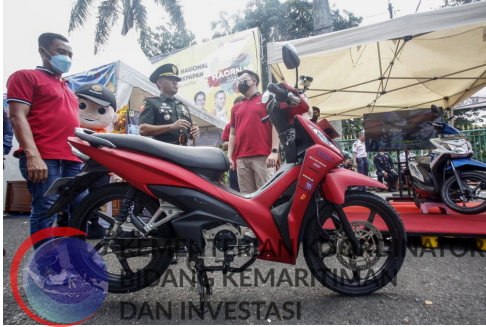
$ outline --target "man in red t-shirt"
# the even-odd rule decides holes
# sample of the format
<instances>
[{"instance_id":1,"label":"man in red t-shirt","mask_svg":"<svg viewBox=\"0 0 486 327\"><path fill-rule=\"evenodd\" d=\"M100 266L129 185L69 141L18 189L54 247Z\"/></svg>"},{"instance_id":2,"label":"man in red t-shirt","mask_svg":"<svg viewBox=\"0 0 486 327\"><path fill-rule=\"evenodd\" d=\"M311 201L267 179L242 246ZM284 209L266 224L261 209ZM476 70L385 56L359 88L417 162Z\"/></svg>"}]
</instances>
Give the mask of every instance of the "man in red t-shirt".
<instances>
[{"instance_id":1,"label":"man in red t-shirt","mask_svg":"<svg viewBox=\"0 0 486 327\"><path fill-rule=\"evenodd\" d=\"M230 187L235 190L239 192L240 192L240 187L239 189L237 170L235 169L230 169L229 172L229 179ZM229 143L230 127L230 123L228 123L225 127L225 128L222 135L222 148L224 151L228 151ZM235 99L233 104L235 105L245 99L243 96L240 96ZM233 155L232 160L236 167L236 159L233 152Z\"/></svg>"},{"instance_id":2,"label":"man in red t-shirt","mask_svg":"<svg viewBox=\"0 0 486 327\"><path fill-rule=\"evenodd\" d=\"M63 177L72 177L78 174L82 166L82 162L73 154L67 140L69 136L74 136L74 128L80 126L78 115L78 100L62 78L62 73L67 73L71 65L72 51L67 39L61 35L52 33L43 33L38 40L38 50L42 59L43 65L34 70L20 70L11 75L7 83L7 100L10 111L10 121L21 148L15 152L19 160L19 165L22 175L27 181L27 187L32 197L30 223L30 229L31 235L38 231L52 226L56 216L47 217L44 215L57 198L57 195L44 197L44 194L57 179ZM80 197L69 205L69 210L72 215L75 206L79 201ZM48 239L35 244L34 248L38 247Z\"/></svg>"},{"instance_id":3,"label":"man in red t-shirt","mask_svg":"<svg viewBox=\"0 0 486 327\"><path fill-rule=\"evenodd\" d=\"M257 89L260 81L259 76L255 73L249 70L244 70L238 73L238 77L237 84L239 92L246 98L234 106L231 111L230 128L230 134L228 151L228 155L230 162L230 169L235 169L234 156L237 162L238 181L241 192L249 194L255 192L272 177L275 172L278 156L279 139L276 131L270 122L261 123L261 119L267 115L265 106L261 101L261 95Z\"/></svg>"}]
</instances>

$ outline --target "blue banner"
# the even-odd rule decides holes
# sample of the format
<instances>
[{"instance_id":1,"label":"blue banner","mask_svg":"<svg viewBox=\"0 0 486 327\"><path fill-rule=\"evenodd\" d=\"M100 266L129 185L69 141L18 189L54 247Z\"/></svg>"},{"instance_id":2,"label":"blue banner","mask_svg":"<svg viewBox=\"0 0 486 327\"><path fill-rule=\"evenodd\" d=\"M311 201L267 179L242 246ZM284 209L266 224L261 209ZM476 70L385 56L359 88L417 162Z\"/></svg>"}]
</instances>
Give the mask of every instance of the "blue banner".
<instances>
[{"instance_id":1,"label":"blue banner","mask_svg":"<svg viewBox=\"0 0 486 327\"><path fill-rule=\"evenodd\" d=\"M65 77L69 81L68 86L74 91L78 89L82 85L86 83L97 83L107 87L113 92L115 92L116 81L115 78L115 63L104 65L87 71Z\"/></svg>"}]
</instances>

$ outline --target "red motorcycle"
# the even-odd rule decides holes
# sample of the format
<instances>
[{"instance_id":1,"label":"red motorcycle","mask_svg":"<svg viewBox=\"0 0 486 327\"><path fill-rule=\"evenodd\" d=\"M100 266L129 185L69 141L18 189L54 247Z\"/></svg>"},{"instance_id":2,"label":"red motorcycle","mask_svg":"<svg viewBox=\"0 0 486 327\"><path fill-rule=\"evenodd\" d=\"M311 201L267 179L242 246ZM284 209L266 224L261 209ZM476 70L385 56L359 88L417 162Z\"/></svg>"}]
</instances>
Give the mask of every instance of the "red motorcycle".
<instances>
[{"instance_id":1,"label":"red motorcycle","mask_svg":"<svg viewBox=\"0 0 486 327\"><path fill-rule=\"evenodd\" d=\"M122 177L127 183L113 183L99 188L84 198L69 225L85 232L94 216L107 223L107 237L92 242L107 262L110 292L133 292L153 284L166 270L181 243L188 249L187 263L197 276L201 308L204 309L205 294L211 292L207 271L242 272L258 259L295 265L301 246L309 269L318 281L332 290L344 295L364 295L378 290L395 278L404 261L406 245L406 236L402 221L395 210L381 198L370 193L346 190L353 185L385 188L383 184L363 175L338 167L344 159L338 147L319 127L300 115L309 111L309 106L303 92L285 83L268 84L268 90L262 98L268 114L262 121L270 120L276 128L285 150L286 161L269 181L255 193L246 195L234 191L221 182L222 173L229 169L229 162L225 154L218 148L176 146L140 136L109 134L91 134L87 131L79 131L68 141L85 156L86 165L77 177L58 180L48 192L61 194L48 213L53 214L108 172L113 172ZM293 47L286 45L283 49L284 62L289 69L297 68L300 61ZM204 265L207 258L214 262L212 266ZM243 261L235 268L235 261Z\"/></svg>"}]
</instances>

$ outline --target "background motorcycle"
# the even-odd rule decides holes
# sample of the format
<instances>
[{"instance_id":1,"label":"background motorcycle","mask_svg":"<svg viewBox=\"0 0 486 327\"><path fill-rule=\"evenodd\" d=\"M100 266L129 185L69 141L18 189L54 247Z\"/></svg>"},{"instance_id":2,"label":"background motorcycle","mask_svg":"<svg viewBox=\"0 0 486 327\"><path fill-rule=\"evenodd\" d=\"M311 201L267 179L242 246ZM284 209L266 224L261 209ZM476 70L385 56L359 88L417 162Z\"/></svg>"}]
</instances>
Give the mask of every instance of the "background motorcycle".
<instances>
[{"instance_id":1,"label":"background motorcycle","mask_svg":"<svg viewBox=\"0 0 486 327\"><path fill-rule=\"evenodd\" d=\"M450 209L463 214L476 214L486 211L486 173L486 164L472 159L473 153L471 145L465 136L451 126L443 122L430 123L435 129L438 134L438 138L433 138L429 141L436 147L431 152L430 156L418 156L410 158L409 165L414 191L413 195L415 203L419 209L421 203L425 201L443 201ZM436 106L432 106L431 110L438 115L442 115Z\"/></svg>"},{"instance_id":2,"label":"background motorcycle","mask_svg":"<svg viewBox=\"0 0 486 327\"><path fill-rule=\"evenodd\" d=\"M111 170L128 182L107 185L88 195L80 204L69 226L85 231L91 216L95 215L109 224L108 236L92 244L103 255L108 267L110 292L133 292L148 286L158 279L166 270L177 246L175 241L183 241L189 250L187 262L198 278L201 309L204 309L205 294L210 291L206 271L242 272L257 259L280 262L295 265L302 242L306 262L312 273L323 285L341 294L356 295L369 294L384 286L396 276L404 261L406 236L403 224L395 210L381 198L367 192L345 192L348 186L386 187L368 177L336 166L344 160L336 144L315 125L300 115L310 109L301 91L284 83L270 84L262 99L269 115L261 118L265 123L269 118L277 130L286 152L286 162L264 186L253 194L246 195L236 192L220 182L222 173L230 169L228 159L220 149L204 147L184 147L163 143L152 139L131 135L74 133L78 136L70 138L70 143L89 158L83 171L75 178L58 180L49 192L62 194L49 211L53 214L102 175ZM283 60L289 69L297 68L300 61L293 47L283 46ZM118 200L121 206L116 215L109 215L103 207ZM215 264L207 267L204 260L212 260ZM237 260L242 262L240 266L233 266Z\"/></svg>"}]
</instances>

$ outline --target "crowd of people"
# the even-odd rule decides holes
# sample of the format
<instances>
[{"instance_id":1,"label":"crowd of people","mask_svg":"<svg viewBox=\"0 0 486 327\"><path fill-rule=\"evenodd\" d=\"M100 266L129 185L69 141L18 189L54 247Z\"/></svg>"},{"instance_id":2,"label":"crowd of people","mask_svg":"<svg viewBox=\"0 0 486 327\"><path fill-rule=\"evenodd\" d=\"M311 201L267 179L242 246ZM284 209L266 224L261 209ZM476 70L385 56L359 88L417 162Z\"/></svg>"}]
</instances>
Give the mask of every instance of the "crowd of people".
<instances>
[{"instance_id":1,"label":"crowd of people","mask_svg":"<svg viewBox=\"0 0 486 327\"><path fill-rule=\"evenodd\" d=\"M373 158L373 163L376 170L377 180L381 182L386 182L389 192L396 192L398 183L397 183L399 174L395 168L395 165L390 154L382 150L380 150ZM349 169L357 168L359 173L368 176L370 164L369 163L367 149L365 143L365 132L360 132L358 135L358 139L353 144L352 148L354 165L351 163L351 159L349 155L345 155L343 167ZM397 165L401 171L402 183L407 188L407 177L409 173L406 163L410 158L415 157L414 153L408 150L407 150L399 154L399 162ZM361 186L359 190L364 189ZM376 191L380 192L383 190L378 190Z\"/></svg>"}]
</instances>

